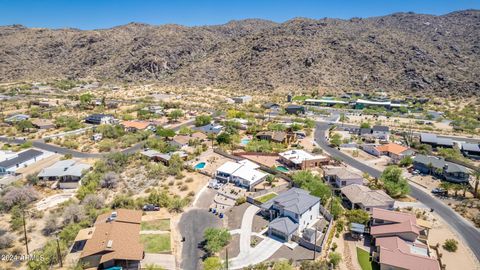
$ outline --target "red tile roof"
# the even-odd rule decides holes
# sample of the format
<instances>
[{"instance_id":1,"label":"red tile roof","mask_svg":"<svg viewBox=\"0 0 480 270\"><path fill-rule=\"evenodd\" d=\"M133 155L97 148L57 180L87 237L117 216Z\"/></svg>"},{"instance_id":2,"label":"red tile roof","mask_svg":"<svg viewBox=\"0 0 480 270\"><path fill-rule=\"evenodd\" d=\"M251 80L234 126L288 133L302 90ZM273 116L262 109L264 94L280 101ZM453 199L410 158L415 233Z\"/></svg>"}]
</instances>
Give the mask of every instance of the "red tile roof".
<instances>
[{"instance_id":1,"label":"red tile roof","mask_svg":"<svg viewBox=\"0 0 480 270\"><path fill-rule=\"evenodd\" d=\"M376 239L376 246L380 246L379 255L379 263L404 269L415 270L439 270L440 268L438 261L434 258L413 253L411 248L429 248L420 243L413 243L407 242L397 237L384 237Z\"/></svg>"}]
</instances>

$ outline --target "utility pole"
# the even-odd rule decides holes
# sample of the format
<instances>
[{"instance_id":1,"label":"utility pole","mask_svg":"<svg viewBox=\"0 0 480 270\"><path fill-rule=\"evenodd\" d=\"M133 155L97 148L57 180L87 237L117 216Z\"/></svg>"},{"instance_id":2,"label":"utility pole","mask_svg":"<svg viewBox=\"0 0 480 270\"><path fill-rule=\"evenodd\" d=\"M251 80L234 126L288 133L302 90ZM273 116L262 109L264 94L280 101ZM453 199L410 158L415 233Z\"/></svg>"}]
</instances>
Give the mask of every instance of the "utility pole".
<instances>
[{"instance_id":1,"label":"utility pole","mask_svg":"<svg viewBox=\"0 0 480 270\"><path fill-rule=\"evenodd\" d=\"M26 225L25 216L25 210L26 209L22 208L22 217L24 233L24 238L26 249L27 256L29 256L28 240L27 235Z\"/></svg>"},{"instance_id":2,"label":"utility pole","mask_svg":"<svg viewBox=\"0 0 480 270\"><path fill-rule=\"evenodd\" d=\"M225 260L226 266L226 270L230 269L229 268L228 261L228 247L226 250L226 256Z\"/></svg>"},{"instance_id":3,"label":"utility pole","mask_svg":"<svg viewBox=\"0 0 480 270\"><path fill-rule=\"evenodd\" d=\"M58 236L58 232L56 235L57 251L57 257L59 261L60 265L60 267L64 268L63 267L63 263L61 253L59 242Z\"/></svg>"},{"instance_id":4,"label":"utility pole","mask_svg":"<svg viewBox=\"0 0 480 270\"><path fill-rule=\"evenodd\" d=\"M315 229L314 242L314 252L313 261L317 260L316 259L316 249L317 233L317 228L315 225Z\"/></svg>"}]
</instances>

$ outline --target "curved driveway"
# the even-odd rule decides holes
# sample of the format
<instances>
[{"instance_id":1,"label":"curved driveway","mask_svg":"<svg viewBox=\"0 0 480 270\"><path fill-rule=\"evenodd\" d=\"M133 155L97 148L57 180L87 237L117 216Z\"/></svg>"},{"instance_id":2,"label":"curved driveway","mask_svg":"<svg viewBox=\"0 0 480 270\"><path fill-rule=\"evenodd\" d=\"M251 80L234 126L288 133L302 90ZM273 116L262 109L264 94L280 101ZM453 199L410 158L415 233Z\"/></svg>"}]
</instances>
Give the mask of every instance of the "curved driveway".
<instances>
[{"instance_id":1,"label":"curved driveway","mask_svg":"<svg viewBox=\"0 0 480 270\"><path fill-rule=\"evenodd\" d=\"M468 221L458 214L448 206L436 198L418 188L410 183L410 195L428 207L433 208L438 215L459 235L463 238L464 242L468 245L477 258L477 260L480 260L480 231L476 228ZM328 131L329 127L328 123L317 122L315 133L315 141L329 154L333 157L338 158L349 165L353 167L369 174L374 177L379 178L381 174L381 171L364 164L334 148L330 147L326 139L326 132Z\"/></svg>"}]
</instances>

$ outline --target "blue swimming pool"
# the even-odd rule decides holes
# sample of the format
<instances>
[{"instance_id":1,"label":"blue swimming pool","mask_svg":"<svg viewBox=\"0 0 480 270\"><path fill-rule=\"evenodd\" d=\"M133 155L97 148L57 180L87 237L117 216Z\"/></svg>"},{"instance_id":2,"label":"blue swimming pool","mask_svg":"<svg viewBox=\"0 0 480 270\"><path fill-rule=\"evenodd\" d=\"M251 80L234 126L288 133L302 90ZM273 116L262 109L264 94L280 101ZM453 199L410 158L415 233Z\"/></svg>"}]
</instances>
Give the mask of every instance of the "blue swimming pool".
<instances>
[{"instance_id":1,"label":"blue swimming pool","mask_svg":"<svg viewBox=\"0 0 480 270\"><path fill-rule=\"evenodd\" d=\"M245 138L241 140L241 144L243 145L247 145L250 141L250 139L246 138Z\"/></svg>"},{"instance_id":2,"label":"blue swimming pool","mask_svg":"<svg viewBox=\"0 0 480 270\"><path fill-rule=\"evenodd\" d=\"M197 169L201 169L205 168L206 164L205 162L201 162L197 164L196 164L194 168Z\"/></svg>"}]
</instances>

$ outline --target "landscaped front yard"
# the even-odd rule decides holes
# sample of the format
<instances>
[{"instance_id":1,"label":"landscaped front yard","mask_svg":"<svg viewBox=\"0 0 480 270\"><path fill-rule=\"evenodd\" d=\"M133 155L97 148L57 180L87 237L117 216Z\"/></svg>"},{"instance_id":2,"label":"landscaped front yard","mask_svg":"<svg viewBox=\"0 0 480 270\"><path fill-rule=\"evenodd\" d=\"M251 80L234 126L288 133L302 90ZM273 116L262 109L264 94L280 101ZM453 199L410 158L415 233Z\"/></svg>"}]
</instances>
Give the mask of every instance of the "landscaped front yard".
<instances>
[{"instance_id":1,"label":"landscaped front yard","mask_svg":"<svg viewBox=\"0 0 480 270\"><path fill-rule=\"evenodd\" d=\"M370 253L361 248L357 247L356 249L357 253L357 258L362 270L377 270L379 269L378 265L370 260Z\"/></svg>"},{"instance_id":2,"label":"landscaped front yard","mask_svg":"<svg viewBox=\"0 0 480 270\"><path fill-rule=\"evenodd\" d=\"M141 223L141 230L144 231L170 231L170 219L156 219L158 220L145 221Z\"/></svg>"},{"instance_id":3,"label":"landscaped front yard","mask_svg":"<svg viewBox=\"0 0 480 270\"><path fill-rule=\"evenodd\" d=\"M266 194L257 198L254 199L258 201L260 201L258 202L264 203L277 196L279 195L273 192L270 193Z\"/></svg>"},{"instance_id":4,"label":"landscaped front yard","mask_svg":"<svg viewBox=\"0 0 480 270\"><path fill-rule=\"evenodd\" d=\"M141 241L144 245L145 254L146 253L166 253L171 251L171 244L170 233L165 233L163 234L146 234L140 235Z\"/></svg>"}]
</instances>

